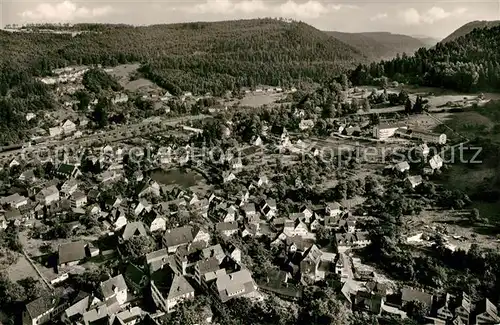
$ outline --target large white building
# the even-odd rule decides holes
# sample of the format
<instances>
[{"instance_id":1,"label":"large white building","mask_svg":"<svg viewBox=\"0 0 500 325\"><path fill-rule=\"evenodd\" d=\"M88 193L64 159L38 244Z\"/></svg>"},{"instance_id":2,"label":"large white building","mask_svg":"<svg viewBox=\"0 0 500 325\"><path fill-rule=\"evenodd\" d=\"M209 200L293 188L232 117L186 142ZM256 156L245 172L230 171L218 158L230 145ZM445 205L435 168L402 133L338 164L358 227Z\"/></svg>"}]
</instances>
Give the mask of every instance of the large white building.
<instances>
[{"instance_id":1,"label":"large white building","mask_svg":"<svg viewBox=\"0 0 500 325\"><path fill-rule=\"evenodd\" d=\"M397 130L400 129L406 129L406 126L405 126L401 124L394 124L382 123L378 125L373 127L373 137L379 139L384 140L389 138L395 135Z\"/></svg>"},{"instance_id":2,"label":"large white building","mask_svg":"<svg viewBox=\"0 0 500 325\"><path fill-rule=\"evenodd\" d=\"M433 133L416 130L408 129L399 129L395 132L398 136L410 139L415 139L420 140L423 142L429 143L446 144L447 138L446 134Z\"/></svg>"}]
</instances>

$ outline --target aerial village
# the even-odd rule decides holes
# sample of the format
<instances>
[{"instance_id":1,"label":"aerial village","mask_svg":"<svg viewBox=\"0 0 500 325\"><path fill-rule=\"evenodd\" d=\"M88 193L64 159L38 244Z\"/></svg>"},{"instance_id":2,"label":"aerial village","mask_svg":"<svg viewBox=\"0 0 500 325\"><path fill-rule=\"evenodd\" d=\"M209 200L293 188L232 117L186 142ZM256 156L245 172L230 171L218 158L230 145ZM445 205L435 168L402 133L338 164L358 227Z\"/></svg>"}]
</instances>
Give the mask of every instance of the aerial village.
<instances>
[{"instance_id":1,"label":"aerial village","mask_svg":"<svg viewBox=\"0 0 500 325\"><path fill-rule=\"evenodd\" d=\"M375 315L390 315L403 319L408 317L405 306L417 302L428 311L425 316L429 324L489 324L500 321L496 307L487 299L474 301L466 294L438 293L400 283L357 255L371 244L369 210L364 206L370 195L385 187L400 186L404 191L401 196L422 196L418 190L447 167L444 155L434 148L447 148L447 134L423 131L406 120L373 121L356 117L335 119L336 129L327 138L314 135L320 119L296 108L297 129L293 131L264 124L248 142L236 141L238 114L233 114L222 127L221 137L232 142L232 152L215 162L208 159L194 159L199 139L208 133L204 120L228 110L228 103L194 114L174 114L168 106L170 100L188 101L192 94L185 94L183 99L156 92L153 101L160 103L158 116L95 132L86 117L63 118L49 126L43 136L35 136L32 143L1 154L4 194L0 199L0 234L17 236L16 244L0 248L0 264L12 282L33 277L44 293L23 303L22 323L40 325L56 320L69 324L159 324L186 301L209 299L202 312L204 325L211 323L214 313L235 299L245 297L256 303L272 295L285 304L300 300L308 285L338 280L343 301L352 309ZM324 165L312 173L311 160L323 160L325 148L353 152L361 146L404 149L417 159L408 160L377 156L374 162L343 160L341 155L332 160L340 166L336 170ZM437 233L444 235L446 247L452 250L463 244L466 236L445 232L431 223L404 233L408 245L429 246L435 242ZM63 112L78 103L69 101L67 91L73 92L87 69L57 71L57 76L43 81L57 86ZM341 183L348 195L324 195L320 200L300 199L315 183L340 191ZM243 91L243 96L260 96L263 92L286 97L297 89L263 88ZM126 105L130 94L117 92L113 97L113 105ZM288 189L298 194L284 199L281 193ZM36 121L39 117L30 114L27 119Z\"/></svg>"}]
</instances>

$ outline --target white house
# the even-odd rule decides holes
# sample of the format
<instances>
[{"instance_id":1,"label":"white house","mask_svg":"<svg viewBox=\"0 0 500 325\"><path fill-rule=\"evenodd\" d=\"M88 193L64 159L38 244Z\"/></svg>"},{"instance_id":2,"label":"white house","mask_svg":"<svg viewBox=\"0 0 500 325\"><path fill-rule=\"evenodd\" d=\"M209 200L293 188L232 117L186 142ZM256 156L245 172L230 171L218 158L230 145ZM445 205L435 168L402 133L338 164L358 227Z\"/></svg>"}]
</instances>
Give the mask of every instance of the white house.
<instances>
[{"instance_id":1,"label":"white house","mask_svg":"<svg viewBox=\"0 0 500 325\"><path fill-rule=\"evenodd\" d=\"M74 192L71 197L71 206L74 208L80 208L86 205L87 203L87 196L82 192L76 191L78 192Z\"/></svg>"},{"instance_id":2,"label":"white house","mask_svg":"<svg viewBox=\"0 0 500 325\"><path fill-rule=\"evenodd\" d=\"M46 205L50 205L51 203L59 201L60 197L59 196L59 191L56 186L51 186L41 190L36 196L36 200L40 203Z\"/></svg>"},{"instance_id":3,"label":"white house","mask_svg":"<svg viewBox=\"0 0 500 325\"><path fill-rule=\"evenodd\" d=\"M28 113L27 113L25 117L27 121L29 121L35 118L36 118L36 114L30 112Z\"/></svg>"},{"instance_id":4,"label":"white house","mask_svg":"<svg viewBox=\"0 0 500 325\"><path fill-rule=\"evenodd\" d=\"M429 164L432 170L439 170L443 165L443 160L439 155L435 155L429 160Z\"/></svg>"},{"instance_id":5,"label":"white house","mask_svg":"<svg viewBox=\"0 0 500 325\"><path fill-rule=\"evenodd\" d=\"M0 198L0 205L8 205L12 208L14 209L18 209L23 206L28 204L28 199L25 197L17 193L11 195L6 197Z\"/></svg>"},{"instance_id":6,"label":"white house","mask_svg":"<svg viewBox=\"0 0 500 325\"><path fill-rule=\"evenodd\" d=\"M400 129L406 129L407 127L403 125L399 124L392 124L382 123L373 127L373 137L377 139L384 140L385 140L395 135L397 130Z\"/></svg>"},{"instance_id":7,"label":"white house","mask_svg":"<svg viewBox=\"0 0 500 325\"><path fill-rule=\"evenodd\" d=\"M334 217L340 215L342 212L342 206L337 202L329 202L331 203L327 203L325 208L325 212L327 216Z\"/></svg>"},{"instance_id":8,"label":"white house","mask_svg":"<svg viewBox=\"0 0 500 325\"><path fill-rule=\"evenodd\" d=\"M150 229L150 232L161 231L165 231L166 229L166 221L165 217L157 215L156 216L152 221L151 221L149 229Z\"/></svg>"},{"instance_id":9,"label":"white house","mask_svg":"<svg viewBox=\"0 0 500 325\"><path fill-rule=\"evenodd\" d=\"M314 124L314 120L308 119L302 119L299 125L300 130L307 130L313 128L315 123Z\"/></svg>"},{"instance_id":10,"label":"white house","mask_svg":"<svg viewBox=\"0 0 500 325\"><path fill-rule=\"evenodd\" d=\"M59 126L56 127L50 128L49 129L49 133L50 137L55 137L61 135L63 132L63 128Z\"/></svg>"},{"instance_id":11,"label":"white house","mask_svg":"<svg viewBox=\"0 0 500 325\"><path fill-rule=\"evenodd\" d=\"M410 170L410 164L409 166L408 162L404 161L399 163L394 166L395 170L401 173L405 172Z\"/></svg>"},{"instance_id":12,"label":"white house","mask_svg":"<svg viewBox=\"0 0 500 325\"><path fill-rule=\"evenodd\" d=\"M257 186L260 187L268 185L269 181L266 175L261 175L258 180L257 182Z\"/></svg>"},{"instance_id":13,"label":"white house","mask_svg":"<svg viewBox=\"0 0 500 325\"><path fill-rule=\"evenodd\" d=\"M182 275L175 275L171 274L167 275L161 274L155 276L151 281L151 292L154 303L163 311L169 313L173 312L177 304L185 300L194 298L194 289ZM161 270L156 273L161 273Z\"/></svg>"},{"instance_id":14,"label":"white house","mask_svg":"<svg viewBox=\"0 0 500 325\"><path fill-rule=\"evenodd\" d=\"M253 300L260 300L263 298L257 290L258 288L250 273L247 269L243 269L239 271L229 274L222 274L217 278L215 286L219 295L219 299L224 303L232 299L239 297L246 297Z\"/></svg>"},{"instance_id":15,"label":"white house","mask_svg":"<svg viewBox=\"0 0 500 325\"><path fill-rule=\"evenodd\" d=\"M128 288L124 278L121 274L117 276L103 282L99 285L105 302L115 297L117 301L120 305L124 305L128 298Z\"/></svg>"},{"instance_id":16,"label":"white house","mask_svg":"<svg viewBox=\"0 0 500 325\"><path fill-rule=\"evenodd\" d=\"M262 214L269 220L273 218L276 215L277 211L277 205L275 200L273 199L269 199L267 200L266 200L261 209Z\"/></svg>"},{"instance_id":17,"label":"white house","mask_svg":"<svg viewBox=\"0 0 500 325\"><path fill-rule=\"evenodd\" d=\"M423 180L422 176L418 175L414 176L411 176L407 177L406 182L411 188L415 188L421 184L422 184Z\"/></svg>"},{"instance_id":18,"label":"white house","mask_svg":"<svg viewBox=\"0 0 500 325\"><path fill-rule=\"evenodd\" d=\"M9 164L9 168L11 168L15 166L19 166L20 164L16 159L12 159L10 163Z\"/></svg>"},{"instance_id":19,"label":"white house","mask_svg":"<svg viewBox=\"0 0 500 325\"><path fill-rule=\"evenodd\" d=\"M68 119L62 125L62 132L65 134L70 134L76 131L76 124L72 122L72 121Z\"/></svg>"},{"instance_id":20,"label":"white house","mask_svg":"<svg viewBox=\"0 0 500 325\"><path fill-rule=\"evenodd\" d=\"M252 140L252 144L255 146L262 146L263 142L260 136L257 136L256 138Z\"/></svg>"},{"instance_id":21,"label":"white house","mask_svg":"<svg viewBox=\"0 0 500 325\"><path fill-rule=\"evenodd\" d=\"M60 192L63 196L67 198L69 197L77 190L78 186L78 182L74 179L71 179L67 181L61 186L61 190Z\"/></svg>"},{"instance_id":22,"label":"white house","mask_svg":"<svg viewBox=\"0 0 500 325\"><path fill-rule=\"evenodd\" d=\"M223 182L226 183L236 179L236 177L234 173L230 172L224 172L223 175Z\"/></svg>"},{"instance_id":23,"label":"white house","mask_svg":"<svg viewBox=\"0 0 500 325\"><path fill-rule=\"evenodd\" d=\"M6 219L4 215L0 215L0 229L1 229L5 230L7 227L7 223Z\"/></svg>"}]
</instances>

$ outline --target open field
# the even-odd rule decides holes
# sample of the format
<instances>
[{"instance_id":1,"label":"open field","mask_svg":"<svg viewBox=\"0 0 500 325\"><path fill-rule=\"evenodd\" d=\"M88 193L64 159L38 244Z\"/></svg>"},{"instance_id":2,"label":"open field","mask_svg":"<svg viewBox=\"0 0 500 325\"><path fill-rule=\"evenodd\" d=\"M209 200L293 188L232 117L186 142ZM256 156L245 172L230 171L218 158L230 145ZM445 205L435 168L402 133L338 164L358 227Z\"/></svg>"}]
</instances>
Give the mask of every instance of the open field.
<instances>
[{"instance_id":1,"label":"open field","mask_svg":"<svg viewBox=\"0 0 500 325\"><path fill-rule=\"evenodd\" d=\"M18 261L7 268L7 273L11 281L18 281L30 277L34 278L36 280L41 280L38 274L26 258L21 254L19 254Z\"/></svg>"},{"instance_id":2,"label":"open field","mask_svg":"<svg viewBox=\"0 0 500 325\"><path fill-rule=\"evenodd\" d=\"M146 93L154 89L159 89L159 87L150 81L143 78L139 78L135 80L130 80L130 75L135 72L140 66L140 64L125 64L114 67L112 72L109 73L114 76L125 89L132 92L142 92Z\"/></svg>"},{"instance_id":3,"label":"open field","mask_svg":"<svg viewBox=\"0 0 500 325\"><path fill-rule=\"evenodd\" d=\"M242 107L246 107L257 108L264 105L270 105L274 103L278 100L286 96L286 94L282 93L248 93L240 100L232 100L226 103L228 107L236 105Z\"/></svg>"}]
</instances>

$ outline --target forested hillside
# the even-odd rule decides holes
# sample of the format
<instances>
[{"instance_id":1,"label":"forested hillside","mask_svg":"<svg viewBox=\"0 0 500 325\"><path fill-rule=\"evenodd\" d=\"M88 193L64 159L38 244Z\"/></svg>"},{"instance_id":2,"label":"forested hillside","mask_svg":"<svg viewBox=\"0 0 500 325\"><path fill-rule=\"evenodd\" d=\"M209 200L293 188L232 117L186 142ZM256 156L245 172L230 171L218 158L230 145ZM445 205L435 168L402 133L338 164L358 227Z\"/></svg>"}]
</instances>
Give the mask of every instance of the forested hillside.
<instances>
[{"instance_id":1,"label":"forested hillside","mask_svg":"<svg viewBox=\"0 0 500 325\"><path fill-rule=\"evenodd\" d=\"M405 53L409 55L413 54L417 50L422 47L426 47L427 44L416 38L410 36L390 33L386 32L347 33L339 32L333 31L335 32L326 32L327 34L336 38L343 42L352 46L364 54L373 61L395 58L398 53L401 54Z\"/></svg>"},{"instance_id":2,"label":"forested hillside","mask_svg":"<svg viewBox=\"0 0 500 325\"><path fill-rule=\"evenodd\" d=\"M463 37L451 42L437 44L434 48L428 49L422 48L417 51L414 56L403 56L387 61L358 66L351 74L351 79L354 84L362 84L373 83L375 78L387 77L397 81L464 91L500 91L500 32L500 26L489 29L477 29Z\"/></svg>"},{"instance_id":3,"label":"forested hillside","mask_svg":"<svg viewBox=\"0 0 500 325\"><path fill-rule=\"evenodd\" d=\"M320 80L331 75L354 67L358 63L366 59L359 51L341 42L306 24L297 22L292 23L270 19L258 19L207 23L192 23L138 27L118 25L80 25L80 29L91 30L93 33L83 33L75 36L39 33L0 33L0 50L1 60L30 67L34 74L44 74L52 69L73 64L97 64L112 65L135 61L146 63L143 71L147 76L174 91L181 89L197 92L211 91L217 93L243 85L288 83L299 80Z\"/></svg>"},{"instance_id":4,"label":"forested hillside","mask_svg":"<svg viewBox=\"0 0 500 325\"><path fill-rule=\"evenodd\" d=\"M479 29L495 27L500 25L500 21L473 21L464 25L458 29L441 41L442 43L446 43L457 39L468 34L477 28Z\"/></svg>"},{"instance_id":5,"label":"forested hillside","mask_svg":"<svg viewBox=\"0 0 500 325\"><path fill-rule=\"evenodd\" d=\"M366 57L354 48L304 23L269 19L256 19L207 23L191 23L137 27L122 25L84 25L62 26L68 33L63 34L51 33L41 26L18 32L0 31L0 144L20 142L24 137L24 131L29 125L25 118L26 113L52 108L55 101L50 97L49 87L35 80L35 76L50 75L52 69L73 65L85 65L100 64L108 66L140 61L142 73L175 95L185 91L201 94L208 92L218 95L241 87L262 84L287 86L301 81L317 82L353 68L361 62L367 62ZM86 76L84 83L91 92L99 92L102 84L112 89L118 86L96 70Z\"/></svg>"}]
</instances>

